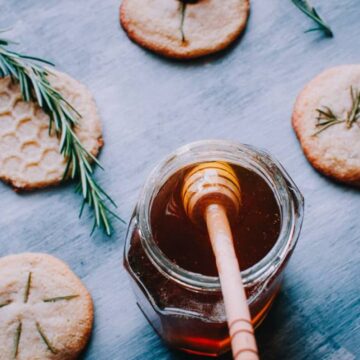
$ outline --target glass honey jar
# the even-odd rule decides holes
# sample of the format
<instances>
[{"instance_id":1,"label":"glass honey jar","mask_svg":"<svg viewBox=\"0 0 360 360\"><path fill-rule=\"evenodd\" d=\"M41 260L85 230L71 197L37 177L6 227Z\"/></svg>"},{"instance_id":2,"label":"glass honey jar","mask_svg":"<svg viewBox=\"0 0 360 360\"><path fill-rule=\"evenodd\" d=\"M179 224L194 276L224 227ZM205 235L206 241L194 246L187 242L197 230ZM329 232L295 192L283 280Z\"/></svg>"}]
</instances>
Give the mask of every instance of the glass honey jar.
<instances>
[{"instance_id":1,"label":"glass honey jar","mask_svg":"<svg viewBox=\"0 0 360 360\"><path fill-rule=\"evenodd\" d=\"M283 272L297 242L303 219L303 197L283 167L267 153L254 147L221 140L207 140L193 143L182 147L162 161L153 171L145 183L130 222L126 239L124 265L130 276L137 302L145 317L164 341L172 347L192 353L217 357L231 348L221 290L211 246L207 242L205 231L189 223L182 208L179 188L186 172L197 164L212 161L226 162L233 167L239 179L244 196L243 213L232 227L236 251L238 256L253 324L257 327L267 314L280 288Z\"/></svg>"}]
</instances>

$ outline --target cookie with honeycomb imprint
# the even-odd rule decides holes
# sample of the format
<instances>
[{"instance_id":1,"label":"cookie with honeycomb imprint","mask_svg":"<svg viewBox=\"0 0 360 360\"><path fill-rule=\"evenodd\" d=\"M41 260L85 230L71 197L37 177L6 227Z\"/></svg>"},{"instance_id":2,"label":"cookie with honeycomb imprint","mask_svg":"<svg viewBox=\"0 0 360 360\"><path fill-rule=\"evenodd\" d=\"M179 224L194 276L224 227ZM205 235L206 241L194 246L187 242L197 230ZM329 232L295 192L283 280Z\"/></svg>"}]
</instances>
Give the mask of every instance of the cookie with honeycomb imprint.
<instances>
[{"instance_id":1,"label":"cookie with honeycomb imprint","mask_svg":"<svg viewBox=\"0 0 360 360\"><path fill-rule=\"evenodd\" d=\"M17 190L31 190L59 184L62 180L66 166L66 161L60 153L59 145L60 141L53 131L49 131L49 116L34 102L23 102L19 85L13 82L8 77L0 79L0 179L10 184ZM97 156L103 144L101 124L95 102L90 92L83 84L63 73L52 70L48 80L77 110L81 114L81 118L74 131L84 146L92 155Z\"/></svg>"},{"instance_id":2,"label":"cookie with honeycomb imprint","mask_svg":"<svg viewBox=\"0 0 360 360\"><path fill-rule=\"evenodd\" d=\"M47 360L70 360L78 358L88 341L91 334L93 323L93 304L91 296L80 280L65 263L50 255L38 253L24 253L0 258L0 330L0 360L32 360L36 359Z\"/></svg>"}]
</instances>

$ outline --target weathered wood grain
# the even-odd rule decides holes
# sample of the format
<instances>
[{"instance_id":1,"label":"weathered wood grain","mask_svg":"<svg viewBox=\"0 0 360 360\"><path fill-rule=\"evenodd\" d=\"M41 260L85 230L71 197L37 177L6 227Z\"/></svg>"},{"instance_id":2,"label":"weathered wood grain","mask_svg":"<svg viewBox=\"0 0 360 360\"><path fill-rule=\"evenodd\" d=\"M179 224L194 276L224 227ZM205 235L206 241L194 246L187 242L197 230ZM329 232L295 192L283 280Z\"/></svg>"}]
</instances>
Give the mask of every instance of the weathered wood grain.
<instances>
[{"instance_id":1,"label":"weathered wood grain","mask_svg":"<svg viewBox=\"0 0 360 360\"><path fill-rule=\"evenodd\" d=\"M55 61L60 69L69 73L88 85L95 96L104 124L105 146L101 158L107 173L97 172L98 178L119 204L119 213L128 220L140 188L153 165L162 157L180 145L197 139L212 138L228 138L266 148L279 158L301 189L306 199L306 217L301 238L288 269L284 287L269 316L256 334L263 359L301 359L352 360L360 357L360 228L359 224L360 192L331 182L316 173L305 160L290 125L290 117L295 97L306 82L323 69L338 64L360 62L359 0L328 1L312 0L333 27L335 38L329 39L315 33L307 34L302 33L313 24L294 7L289 0L252 1L252 11L248 28L241 41L225 53L197 61L184 63L169 61L149 53L130 42L118 24L118 0L0 0L1 28L12 26L11 36L22 43L20 49ZM91 218L87 213L80 222L76 219L81 200L74 193L71 185L25 195L16 194L0 183L1 208L0 225L0 255L34 250L48 252L65 260L82 278L93 294L96 308L96 321L92 340L84 356L86 360L188 359L192 357L168 350L157 337L136 306L121 263L126 228L117 222L115 235L110 240L99 233L90 238Z\"/></svg>"}]
</instances>

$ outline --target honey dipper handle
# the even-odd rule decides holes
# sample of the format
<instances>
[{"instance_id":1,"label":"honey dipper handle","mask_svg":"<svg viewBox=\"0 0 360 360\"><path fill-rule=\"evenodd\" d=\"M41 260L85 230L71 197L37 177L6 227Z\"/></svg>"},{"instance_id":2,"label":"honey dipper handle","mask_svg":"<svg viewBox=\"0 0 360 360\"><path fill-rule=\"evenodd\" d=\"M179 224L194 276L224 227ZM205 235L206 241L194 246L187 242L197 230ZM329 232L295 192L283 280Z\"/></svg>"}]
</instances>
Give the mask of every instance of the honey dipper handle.
<instances>
[{"instance_id":1,"label":"honey dipper handle","mask_svg":"<svg viewBox=\"0 0 360 360\"><path fill-rule=\"evenodd\" d=\"M242 280L238 262L234 248L231 230L225 209L222 205L210 204L205 211L205 218L213 250L216 258L216 262L220 280L229 329L233 355L234 360L255 360L259 359L255 337Z\"/></svg>"}]
</instances>

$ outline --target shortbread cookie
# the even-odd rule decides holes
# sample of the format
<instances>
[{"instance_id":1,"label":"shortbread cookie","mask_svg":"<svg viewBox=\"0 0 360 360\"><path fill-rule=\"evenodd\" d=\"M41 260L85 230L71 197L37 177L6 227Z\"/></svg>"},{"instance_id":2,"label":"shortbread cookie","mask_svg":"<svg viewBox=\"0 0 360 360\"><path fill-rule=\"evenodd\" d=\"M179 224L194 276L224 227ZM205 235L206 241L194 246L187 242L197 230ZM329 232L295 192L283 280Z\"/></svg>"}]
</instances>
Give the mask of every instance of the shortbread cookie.
<instances>
[{"instance_id":1,"label":"shortbread cookie","mask_svg":"<svg viewBox=\"0 0 360 360\"><path fill-rule=\"evenodd\" d=\"M12 83L10 77L0 79L0 179L9 183L15 188L29 190L58 184L62 180L66 164L65 160L59 152L59 139L52 133L49 137L49 117L33 102L24 102L21 97L19 85ZM96 105L90 92L84 85L63 73L53 71L54 75L50 75L50 82L78 111L82 115L76 133L88 151L96 156L103 143L100 119L98 115Z\"/></svg>"},{"instance_id":2,"label":"shortbread cookie","mask_svg":"<svg viewBox=\"0 0 360 360\"><path fill-rule=\"evenodd\" d=\"M32 360L39 359L65 360L76 359L86 345L91 333L93 321L93 305L91 296L79 279L69 268L65 263L49 255L36 253L26 253L0 258L0 360Z\"/></svg>"},{"instance_id":3,"label":"shortbread cookie","mask_svg":"<svg viewBox=\"0 0 360 360\"><path fill-rule=\"evenodd\" d=\"M305 154L310 162L318 171L339 181L356 185L360 185L360 119L352 123L351 127L347 126L346 120L350 114L353 105L352 94L356 95L360 90L360 65L345 65L329 69L320 74L308 84L300 94L296 102L292 118L292 123ZM327 118L320 119L324 126L317 125L320 113L317 109L329 114L329 109L339 122L325 128Z\"/></svg>"},{"instance_id":4,"label":"shortbread cookie","mask_svg":"<svg viewBox=\"0 0 360 360\"><path fill-rule=\"evenodd\" d=\"M235 40L242 32L246 25L249 13L249 0L141 0L123 0L120 10L120 20L129 37L140 45L164 56L182 59L196 58L222 50Z\"/></svg>"}]
</instances>

